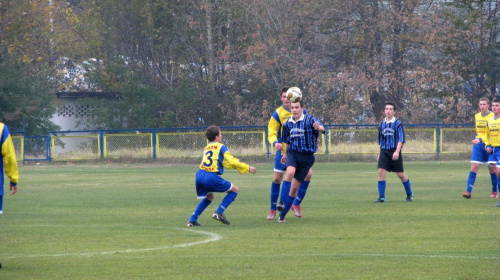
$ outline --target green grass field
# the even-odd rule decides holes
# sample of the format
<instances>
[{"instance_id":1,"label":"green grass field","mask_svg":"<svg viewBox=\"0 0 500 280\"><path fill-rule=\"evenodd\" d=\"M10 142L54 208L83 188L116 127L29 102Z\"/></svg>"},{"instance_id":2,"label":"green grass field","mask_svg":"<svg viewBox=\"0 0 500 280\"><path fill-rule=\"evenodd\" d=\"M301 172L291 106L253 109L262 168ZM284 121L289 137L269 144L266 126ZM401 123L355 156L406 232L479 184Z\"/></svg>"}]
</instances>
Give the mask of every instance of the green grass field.
<instances>
[{"instance_id":1,"label":"green grass field","mask_svg":"<svg viewBox=\"0 0 500 280\"><path fill-rule=\"evenodd\" d=\"M198 202L194 189L194 176L196 165L172 166L152 164L119 164L33 165L20 167L21 177L19 191L13 196L6 194L4 200L4 214L0 216L0 279L306 279L498 279L500 275L500 208L494 206L499 200L490 198L491 187L487 167L481 167L471 200L462 198L470 165L467 161L453 162L423 161L405 163L406 172L410 177L415 196L415 201L407 204L403 187L395 174L387 174L387 202L383 204L371 203L378 197L376 163L315 163L313 177L307 196L302 204L303 218L297 218L290 213L285 224L266 220L269 206L269 193L272 171L271 164L256 164L257 174L240 175L234 171L227 170L224 176L240 188L239 196L225 213L232 225L226 226L210 217L224 195L219 194L198 221L204 226L189 229L185 224Z\"/></svg>"}]
</instances>

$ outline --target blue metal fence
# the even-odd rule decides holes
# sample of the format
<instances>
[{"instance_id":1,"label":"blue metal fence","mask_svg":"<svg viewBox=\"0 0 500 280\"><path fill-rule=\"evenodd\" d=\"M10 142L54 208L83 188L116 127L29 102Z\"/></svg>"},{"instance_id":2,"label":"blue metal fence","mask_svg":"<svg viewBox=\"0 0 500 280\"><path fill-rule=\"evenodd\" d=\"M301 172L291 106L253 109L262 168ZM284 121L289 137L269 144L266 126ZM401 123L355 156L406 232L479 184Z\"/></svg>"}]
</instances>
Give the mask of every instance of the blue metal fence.
<instances>
[{"instance_id":1,"label":"blue metal fence","mask_svg":"<svg viewBox=\"0 0 500 280\"><path fill-rule=\"evenodd\" d=\"M42 161L78 159L119 158L149 158L198 157L202 149L206 144L206 139L204 134L206 127L146 129L96 130L66 131L52 131L46 136L30 136L18 135L14 141L22 141L21 146L25 148L21 152L23 161ZM465 153L470 152L470 142L474 137L475 133L473 124L405 124L405 131L408 139L405 145L405 153L426 154L434 155L438 157L444 153ZM371 154L378 153L378 125L358 125L341 124L337 125L325 125L326 133L320 137L318 145L318 154ZM267 140L268 135L267 126L222 126L224 143L237 155L263 155L269 158L274 154L274 150Z\"/></svg>"}]
</instances>

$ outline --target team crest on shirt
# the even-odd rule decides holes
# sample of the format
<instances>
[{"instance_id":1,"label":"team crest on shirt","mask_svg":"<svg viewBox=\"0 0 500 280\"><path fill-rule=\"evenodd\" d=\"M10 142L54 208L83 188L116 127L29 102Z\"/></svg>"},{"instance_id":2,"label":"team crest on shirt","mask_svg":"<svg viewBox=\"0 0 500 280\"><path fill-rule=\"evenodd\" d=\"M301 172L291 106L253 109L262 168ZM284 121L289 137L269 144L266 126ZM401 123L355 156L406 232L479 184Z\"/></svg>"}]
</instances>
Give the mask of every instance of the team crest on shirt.
<instances>
[{"instance_id":1,"label":"team crest on shirt","mask_svg":"<svg viewBox=\"0 0 500 280\"><path fill-rule=\"evenodd\" d=\"M383 135L394 135L394 129L388 128L384 128L382 132Z\"/></svg>"}]
</instances>

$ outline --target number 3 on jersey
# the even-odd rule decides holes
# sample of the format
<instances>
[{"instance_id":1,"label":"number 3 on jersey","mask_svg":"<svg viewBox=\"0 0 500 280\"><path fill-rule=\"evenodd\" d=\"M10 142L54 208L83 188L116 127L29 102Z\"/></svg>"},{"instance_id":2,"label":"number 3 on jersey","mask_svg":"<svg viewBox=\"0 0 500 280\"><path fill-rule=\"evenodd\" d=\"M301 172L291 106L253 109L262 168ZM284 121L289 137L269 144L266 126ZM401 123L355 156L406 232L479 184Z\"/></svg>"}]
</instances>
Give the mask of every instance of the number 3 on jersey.
<instances>
[{"instance_id":1,"label":"number 3 on jersey","mask_svg":"<svg viewBox=\"0 0 500 280\"><path fill-rule=\"evenodd\" d=\"M213 151L207 151L205 154L203 164L204 166L208 167L212 166L213 162L212 158L213 154Z\"/></svg>"}]
</instances>

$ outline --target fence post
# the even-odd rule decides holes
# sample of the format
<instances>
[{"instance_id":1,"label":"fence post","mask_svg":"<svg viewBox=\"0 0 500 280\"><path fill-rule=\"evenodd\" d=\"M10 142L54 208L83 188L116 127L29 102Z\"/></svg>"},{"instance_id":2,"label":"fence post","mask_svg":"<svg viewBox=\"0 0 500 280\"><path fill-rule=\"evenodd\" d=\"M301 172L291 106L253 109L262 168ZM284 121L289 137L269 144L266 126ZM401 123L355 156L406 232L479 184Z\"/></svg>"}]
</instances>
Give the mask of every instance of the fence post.
<instances>
[{"instance_id":1,"label":"fence post","mask_svg":"<svg viewBox=\"0 0 500 280\"><path fill-rule=\"evenodd\" d=\"M325 142L326 146L325 150L325 154L329 154L329 132L328 127L324 126L325 130Z\"/></svg>"},{"instance_id":2,"label":"fence post","mask_svg":"<svg viewBox=\"0 0 500 280\"><path fill-rule=\"evenodd\" d=\"M100 157L103 158L104 158L104 132L101 130L99 133L100 145L100 149L101 153Z\"/></svg>"},{"instance_id":3,"label":"fence post","mask_svg":"<svg viewBox=\"0 0 500 280\"><path fill-rule=\"evenodd\" d=\"M156 147L157 143L156 130L153 130L152 134L153 140L153 144L152 142L153 148L153 159L156 159L157 157L157 149L156 151L157 145Z\"/></svg>"},{"instance_id":4,"label":"fence post","mask_svg":"<svg viewBox=\"0 0 500 280\"><path fill-rule=\"evenodd\" d=\"M265 138L264 140L266 144L267 150L266 155L267 153L267 157L269 160L270 156L270 143L268 141L268 128L266 125L265 130Z\"/></svg>"},{"instance_id":5,"label":"fence post","mask_svg":"<svg viewBox=\"0 0 500 280\"><path fill-rule=\"evenodd\" d=\"M441 139L439 138L441 138L440 131L440 127L438 124L436 127L436 153L437 159L439 159L440 151L440 143Z\"/></svg>"},{"instance_id":6,"label":"fence post","mask_svg":"<svg viewBox=\"0 0 500 280\"><path fill-rule=\"evenodd\" d=\"M52 141L51 137L51 133L49 132L47 137L46 140L46 158L50 161L52 161L52 144L51 146Z\"/></svg>"}]
</instances>

